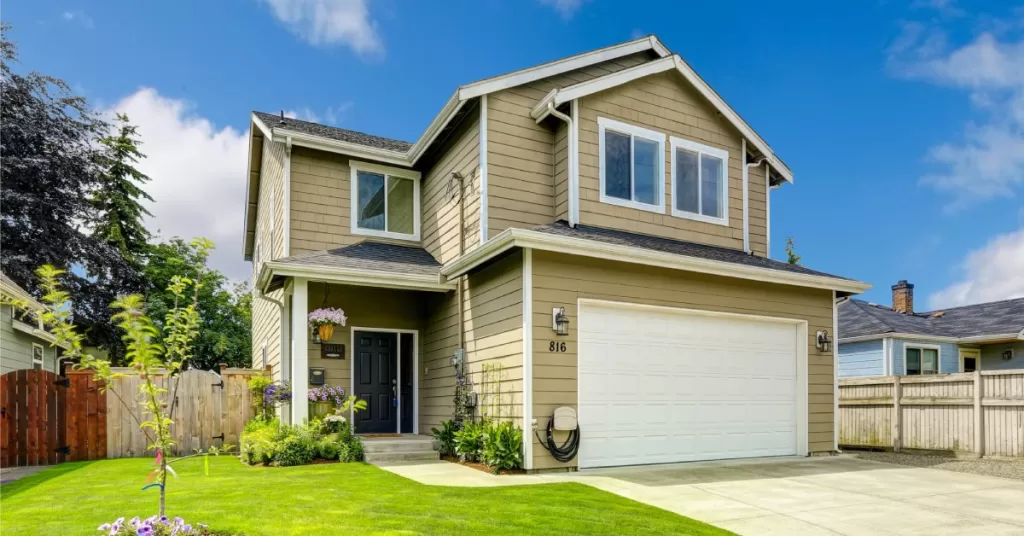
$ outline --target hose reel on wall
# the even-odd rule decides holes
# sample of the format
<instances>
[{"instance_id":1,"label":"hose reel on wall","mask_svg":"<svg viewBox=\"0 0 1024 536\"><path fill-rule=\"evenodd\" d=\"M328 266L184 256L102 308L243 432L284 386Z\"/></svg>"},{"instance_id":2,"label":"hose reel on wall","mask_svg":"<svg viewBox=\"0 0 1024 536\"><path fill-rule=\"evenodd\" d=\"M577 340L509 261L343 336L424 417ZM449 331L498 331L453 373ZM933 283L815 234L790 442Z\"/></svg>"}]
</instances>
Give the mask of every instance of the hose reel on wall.
<instances>
[{"instance_id":1,"label":"hose reel on wall","mask_svg":"<svg viewBox=\"0 0 1024 536\"><path fill-rule=\"evenodd\" d=\"M578 453L580 437L580 429L578 423L576 411L572 408L563 406L555 409L551 419L549 419L546 431L546 441L535 431L538 441L558 462L568 462L574 459ZM557 445L554 438L555 430L569 432L568 438L561 445Z\"/></svg>"}]
</instances>

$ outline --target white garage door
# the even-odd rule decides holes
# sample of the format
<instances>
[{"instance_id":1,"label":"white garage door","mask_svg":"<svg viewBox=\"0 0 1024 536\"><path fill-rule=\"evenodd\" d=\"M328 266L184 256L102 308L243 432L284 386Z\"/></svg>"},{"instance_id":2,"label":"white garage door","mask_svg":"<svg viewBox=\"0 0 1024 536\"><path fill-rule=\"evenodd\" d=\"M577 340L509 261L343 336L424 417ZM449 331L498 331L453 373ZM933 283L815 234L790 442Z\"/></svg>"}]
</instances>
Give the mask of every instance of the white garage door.
<instances>
[{"instance_id":1,"label":"white garage door","mask_svg":"<svg viewBox=\"0 0 1024 536\"><path fill-rule=\"evenodd\" d=\"M739 315L715 316L674 309L584 302L580 306L579 335L579 420L582 437L578 460L582 468L802 454L806 452L805 414L806 365L799 366L798 344L804 330L798 324Z\"/></svg>"}]
</instances>

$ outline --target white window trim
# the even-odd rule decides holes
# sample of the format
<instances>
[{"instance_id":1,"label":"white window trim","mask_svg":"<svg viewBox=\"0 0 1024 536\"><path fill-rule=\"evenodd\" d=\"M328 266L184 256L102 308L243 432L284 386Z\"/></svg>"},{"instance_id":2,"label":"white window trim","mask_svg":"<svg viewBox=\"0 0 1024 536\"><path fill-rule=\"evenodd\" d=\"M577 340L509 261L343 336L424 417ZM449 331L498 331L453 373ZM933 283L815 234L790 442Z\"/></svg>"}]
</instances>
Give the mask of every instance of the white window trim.
<instances>
[{"instance_id":1,"label":"white window trim","mask_svg":"<svg viewBox=\"0 0 1024 536\"><path fill-rule=\"evenodd\" d=\"M909 376L907 365L907 354L909 349L915 349L924 350L929 349L937 351L936 370L936 374L942 373L941 368L941 348L939 345L925 344L908 344L904 343L903 350L904 369L903 374L905 376ZM925 376L923 364L923 353L922 351L921 362L921 368L922 372L919 376Z\"/></svg>"},{"instance_id":2,"label":"white window trim","mask_svg":"<svg viewBox=\"0 0 1024 536\"><path fill-rule=\"evenodd\" d=\"M670 140L671 150L670 160L671 164L671 195L672 199L671 216L724 226L729 226L729 155L729 151L673 136ZM699 211L703 200L701 190L703 188L701 158L705 154L723 160L723 170L721 198L722 202L722 217L718 218L696 213L689 212L677 209L676 204L677 195L676 158L677 149L682 149L698 154L698 209Z\"/></svg>"},{"instance_id":3,"label":"white window trim","mask_svg":"<svg viewBox=\"0 0 1024 536\"><path fill-rule=\"evenodd\" d=\"M666 138L665 134L651 130L602 117L598 117L599 137L599 200L603 203L663 214L665 210L664 171L664 151ZM635 137L639 137L658 143L658 154L656 175L659 179L657 183L658 190L655 196L657 204L653 205L631 200L625 200L605 195L606 180L605 157L605 134L606 128L621 134L631 135L631 156L635 154L633 147ZM633 179L633 164L631 160L630 171L630 179L631 185L635 185Z\"/></svg>"},{"instance_id":4,"label":"white window trim","mask_svg":"<svg viewBox=\"0 0 1024 536\"><path fill-rule=\"evenodd\" d=\"M410 241L420 241L421 229L421 220L420 191L421 173L417 171L351 160L350 165L350 225L352 234L359 235ZM384 191L385 195L385 221L387 209L387 178L391 176L412 180L414 185L413 213L414 225L414 230L412 234L397 233L380 230L366 229L358 227L358 175L360 171L385 175Z\"/></svg>"},{"instance_id":5,"label":"white window trim","mask_svg":"<svg viewBox=\"0 0 1024 536\"><path fill-rule=\"evenodd\" d=\"M983 370L981 359L981 352L980 348L958 348L959 360L959 372L965 372L964 367L964 358L974 358L976 365L975 370L979 371Z\"/></svg>"},{"instance_id":6,"label":"white window trim","mask_svg":"<svg viewBox=\"0 0 1024 536\"><path fill-rule=\"evenodd\" d=\"M45 370L45 351L44 347L40 344L32 343L32 357L33 369L36 363L40 365L40 370ZM39 354L40 358L36 360L36 351L37 347L39 350Z\"/></svg>"}]
</instances>

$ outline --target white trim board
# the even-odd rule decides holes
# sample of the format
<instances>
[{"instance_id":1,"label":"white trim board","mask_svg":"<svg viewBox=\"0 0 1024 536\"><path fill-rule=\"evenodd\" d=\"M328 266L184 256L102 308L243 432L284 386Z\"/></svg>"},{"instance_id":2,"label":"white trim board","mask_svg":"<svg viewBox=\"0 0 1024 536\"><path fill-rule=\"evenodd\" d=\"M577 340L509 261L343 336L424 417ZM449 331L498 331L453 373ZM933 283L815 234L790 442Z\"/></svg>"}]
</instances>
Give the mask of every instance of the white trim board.
<instances>
[{"instance_id":1,"label":"white trim board","mask_svg":"<svg viewBox=\"0 0 1024 536\"><path fill-rule=\"evenodd\" d=\"M479 243L482 244L488 240L488 208L489 204L488 191L488 99L486 93L480 97L480 116L478 128L479 134L479 152L480 188L479 193L480 199L479 218L480 232ZM460 229L460 233L465 232L465 229Z\"/></svg>"},{"instance_id":2,"label":"white trim board","mask_svg":"<svg viewBox=\"0 0 1024 536\"><path fill-rule=\"evenodd\" d=\"M350 385L346 395L354 395L354 384L355 378L354 371L356 346L354 342L356 331L383 333L396 333L396 366L397 372L396 377L398 393L397 418L396 433L401 434L401 382L402 376L401 361L402 357L401 350L401 334L413 334L413 361L412 365L413 381L413 427L412 435L419 434L419 353L419 330L411 329L364 327L350 326ZM350 412L349 421L352 425L353 433L355 429L354 408Z\"/></svg>"},{"instance_id":3,"label":"white trim board","mask_svg":"<svg viewBox=\"0 0 1024 536\"><path fill-rule=\"evenodd\" d=\"M836 342L843 343L848 343L882 339L904 339L910 341L938 342L943 343L966 344L982 344L1004 342L1012 342L1015 340L1024 340L1024 335L1019 335L1014 333L996 334L989 334L974 336L963 337L935 336L923 334L919 334L895 332L887 332L858 336L841 338Z\"/></svg>"},{"instance_id":4,"label":"white trim board","mask_svg":"<svg viewBox=\"0 0 1024 536\"><path fill-rule=\"evenodd\" d=\"M443 282L438 275L427 275L392 273L315 265L303 265L270 261L264 263L257 280L259 288L265 288L273 275L288 277L301 277L316 281L386 288L409 289L443 292L454 290L457 285L453 282Z\"/></svg>"},{"instance_id":5,"label":"white trim board","mask_svg":"<svg viewBox=\"0 0 1024 536\"><path fill-rule=\"evenodd\" d=\"M523 335L522 340L523 362L523 420L522 429L524 433L523 443L524 457L524 470L533 470L533 452L534 430L533 405L533 291L532 249L523 249L523 273L522 277L523 297Z\"/></svg>"},{"instance_id":6,"label":"white trim board","mask_svg":"<svg viewBox=\"0 0 1024 536\"><path fill-rule=\"evenodd\" d=\"M486 245L476 248L465 255L448 263L441 268L441 274L450 279L463 275L477 266L515 247L579 255L616 261L697 272L736 278L854 293L862 293L872 287L867 283L839 278L782 271L668 253L630 246L625 246L525 229L509 228L490 240Z\"/></svg>"}]
</instances>

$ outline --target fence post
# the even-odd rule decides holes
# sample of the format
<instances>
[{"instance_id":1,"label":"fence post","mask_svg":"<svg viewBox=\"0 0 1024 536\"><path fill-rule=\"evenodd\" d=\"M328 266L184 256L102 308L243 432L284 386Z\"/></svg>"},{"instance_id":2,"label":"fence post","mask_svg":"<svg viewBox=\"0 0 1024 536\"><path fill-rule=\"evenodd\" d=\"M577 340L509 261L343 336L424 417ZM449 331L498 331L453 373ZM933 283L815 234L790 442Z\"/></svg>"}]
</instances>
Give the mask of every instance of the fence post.
<instances>
[{"instance_id":1,"label":"fence post","mask_svg":"<svg viewBox=\"0 0 1024 536\"><path fill-rule=\"evenodd\" d=\"M899 452L902 446L901 427L902 414L900 401L902 396L902 388L900 380L900 376L894 374L893 379L892 396L893 402L892 429L891 435L892 439L893 452Z\"/></svg>"},{"instance_id":2,"label":"fence post","mask_svg":"<svg viewBox=\"0 0 1024 536\"><path fill-rule=\"evenodd\" d=\"M974 383L973 389L974 395L974 439L975 451L979 458L984 456L985 451L984 438L984 412L982 404L983 392L983 384L980 370L975 370L973 379Z\"/></svg>"}]
</instances>

